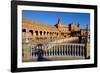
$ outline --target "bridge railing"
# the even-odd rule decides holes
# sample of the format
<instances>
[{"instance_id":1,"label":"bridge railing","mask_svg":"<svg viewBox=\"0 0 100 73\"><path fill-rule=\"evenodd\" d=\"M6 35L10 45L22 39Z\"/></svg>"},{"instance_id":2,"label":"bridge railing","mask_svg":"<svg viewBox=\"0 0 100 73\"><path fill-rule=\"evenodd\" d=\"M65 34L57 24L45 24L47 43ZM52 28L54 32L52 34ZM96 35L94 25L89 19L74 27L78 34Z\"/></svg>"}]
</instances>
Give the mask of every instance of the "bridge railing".
<instances>
[{"instance_id":1,"label":"bridge railing","mask_svg":"<svg viewBox=\"0 0 100 73\"><path fill-rule=\"evenodd\" d=\"M72 57L70 56L79 57L84 57L85 55L85 44L80 44L76 43L78 44L74 43L61 43L63 44L59 43L61 44L57 43L51 43L53 44L49 44L45 45L47 44L43 45L32 45L32 48L30 50L30 55L33 57L44 56L42 57L55 56L59 56L57 57L61 56L59 57L64 56L68 56Z\"/></svg>"}]
</instances>

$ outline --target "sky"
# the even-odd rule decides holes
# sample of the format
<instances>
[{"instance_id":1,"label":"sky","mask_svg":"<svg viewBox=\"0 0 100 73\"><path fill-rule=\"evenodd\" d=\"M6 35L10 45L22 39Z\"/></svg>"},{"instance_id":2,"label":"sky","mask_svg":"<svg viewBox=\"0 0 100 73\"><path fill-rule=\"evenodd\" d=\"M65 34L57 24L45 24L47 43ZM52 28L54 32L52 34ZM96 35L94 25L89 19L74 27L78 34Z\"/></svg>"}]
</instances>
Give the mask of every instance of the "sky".
<instances>
[{"instance_id":1,"label":"sky","mask_svg":"<svg viewBox=\"0 0 100 73\"><path fill-rule=\"evenodd\" d=\"M45 24L54 25L57 23L58 19L59 18L60 18L63 25L66 25L72 23L79 23L81 28L86 28L86 26L87 24L89 28L90 26L90 14L88 13L83 13L69 12L58 12L44 11L39 11L27 10L23 10L22 13L22 17L24 17L31 20L35 20L41 22Z\"/></svg>"}]
</instances>

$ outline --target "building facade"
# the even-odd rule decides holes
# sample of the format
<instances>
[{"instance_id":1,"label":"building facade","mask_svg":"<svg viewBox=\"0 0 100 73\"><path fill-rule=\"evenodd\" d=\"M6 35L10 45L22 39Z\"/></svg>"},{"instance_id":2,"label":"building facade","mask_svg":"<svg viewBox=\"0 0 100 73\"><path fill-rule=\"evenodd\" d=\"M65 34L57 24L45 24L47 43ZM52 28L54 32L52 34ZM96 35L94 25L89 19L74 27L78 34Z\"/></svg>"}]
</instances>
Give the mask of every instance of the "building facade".
<instances>
[{"instance_id":1,"label":"building facade","mask_svg":"<svg viewBox=\"0 0 100 73\"><path fill-rule=\"evenodd\" d=\"M76 33L74 34L77 35L75 34L79 32L80 34L80 29L79 24L76 24L72 23L64 26L61 22L61 21L59 18L57 24L54 26L45 24L35 21L31 21L23 19L22 24L22 29L23 37L23 41L24 43L26 39L28 39L30 43L45 43L51 41L62 39L67 38L73 36L72 34Z\"/></svg>"}]
</instances>

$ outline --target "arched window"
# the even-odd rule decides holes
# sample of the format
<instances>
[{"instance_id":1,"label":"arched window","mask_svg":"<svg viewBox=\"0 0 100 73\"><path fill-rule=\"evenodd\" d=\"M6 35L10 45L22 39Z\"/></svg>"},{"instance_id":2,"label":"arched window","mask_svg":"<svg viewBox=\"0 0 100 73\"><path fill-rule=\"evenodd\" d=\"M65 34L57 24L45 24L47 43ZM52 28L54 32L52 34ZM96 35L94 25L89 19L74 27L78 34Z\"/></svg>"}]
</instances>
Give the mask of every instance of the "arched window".
<instances>
[{"instance_id":1,"label":"arched window","mask_svg":"<svg viewBox=\"0 0 100 73\"><path fill-rule=\"evenodd\" d=\"M46 34L45 30L44 32L44 36Z\"/></svg>"},{"instance_id":2,"label":"arched window","mask_svg":"<svg viewBox=\"0 0 100 73\"><path fill-rule=\"evenodd\" d=\"M54 35L54 32L51 34Z\"/></svg>"},{"instance_id":3,"label":"arched window","mask_svg":"<svg viewBox=\"0 0 100 73\"><path fill-rule=\"evenodd\" d=\"M47 36L49 33L50 32L47 32Z\"/></svg>"},{"instance_id":4,"label":"arched window","mask_svg":"<svg viewBox=\"0 0 100 73\"><path fill-rule=\"evenodd\" d=\"M58 37L58 32L57 35Z\"/></svg>"},{"instance_id":5,"label":"arched window","mask_svg":"<svg viewBox=\"0 0 100 73\"><path fill-rule=\"evenodd\" d=\"M29 31L33 36L33 30L29 30Z\"/></svg>"},{"instance_id":6,"label":"arched window","mask_svg":"<svg viewBox=\"0 0 100 73\"><path fill-rule=\"evenodd\" d=\"M40 31L40 35L42 35L42 31Z\"/></svg>"},{"instance_id":7,"label":"arched window","mask_svg":"<svg viewBox=\"0 0 100 73\"><path fill-rule=\"evenodd\" d=\"M35 32L38 37L38 31L35 31Z\"/></svg>"},{"instance_id":8,"label":"arched window","mask_svg":"<svg viewBox=\"0 0 100 73\"><path fill-rule=\"evenodd\" d=\"M26 29L22 29L22 32L26 32Z\"/></svg>"},{"instance_id":9,"label":"arched window","mask_svg":"<svg viewBox=\"0 0 100 73\"><path fill-rule=\"evenodd\" d=\"M51 36L51 31L50 34Z\"/></svg>"}]
</instances>

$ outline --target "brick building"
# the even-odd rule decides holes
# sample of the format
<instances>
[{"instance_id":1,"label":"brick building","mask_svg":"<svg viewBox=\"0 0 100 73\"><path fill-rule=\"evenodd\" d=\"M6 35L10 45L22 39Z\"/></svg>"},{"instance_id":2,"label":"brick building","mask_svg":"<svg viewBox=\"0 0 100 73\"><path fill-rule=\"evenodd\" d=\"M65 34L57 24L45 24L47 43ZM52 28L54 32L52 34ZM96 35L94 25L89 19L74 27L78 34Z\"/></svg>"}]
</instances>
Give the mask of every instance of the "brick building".
<instances>
[{"instance_id":1,"label":"brick building","mask_svg":"<svg viewBox=\"0 0 100 73\"><path fill-rule=\"evenodd\" d=\"M55 40L67 38L72 36L74 35L71 35L75 33L76 36L76 32L77 33L80 33L80 29L79 24L75 24L73 23L65 25L64 26L59 18L58 21L56 25L54 26L46 24L41 23L37 21L32 21L24 19L23 18L22 24L22 28L23 38L23 42L25 42L26 37L30 42L31 43L44 43Z\"/></svg>"}]
</instances>

